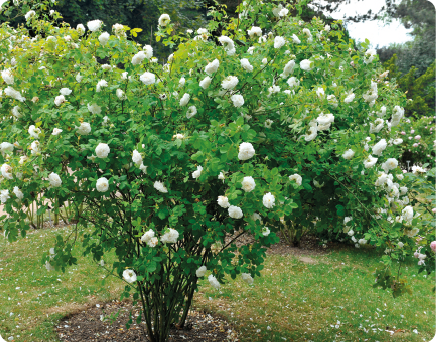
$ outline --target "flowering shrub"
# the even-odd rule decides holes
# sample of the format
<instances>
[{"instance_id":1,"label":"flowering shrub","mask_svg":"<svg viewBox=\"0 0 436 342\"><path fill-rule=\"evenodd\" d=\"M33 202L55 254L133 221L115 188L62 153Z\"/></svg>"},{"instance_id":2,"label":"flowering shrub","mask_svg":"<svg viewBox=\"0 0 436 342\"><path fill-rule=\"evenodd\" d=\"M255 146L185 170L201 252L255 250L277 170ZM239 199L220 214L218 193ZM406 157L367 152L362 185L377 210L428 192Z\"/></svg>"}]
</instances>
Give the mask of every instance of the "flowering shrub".
<instances>
[{"instance_id":1,"label":"flowering shrub","mask_svg":"<svg viewBox=\"0 0 436 342\"><path fill-rule=\"evenodd\" d=\"M210 36L218 21L187 36L174 34L171 19L165 15L160 18L157 38L169 44L180 43L163 67L153 59L151 46L141 47L128 37L129 28L119 25L111 30L98 19L77 27L54 27L37 13L28 16L28 24L38 35L31 39L25 27L15 30L3 23L0 30L0 49L3 60L1 103L1 199L9 216L1 218L8 240L13 241L28 229L23 210L42 193L45 200L74 203L79 226L92 227L92 233L82 235L86 251L99 262L108 251L114 250L118 258L111 271L126 281L125 298L133 290L133 299L141 302L150 341L166 341L171 323L183 326L199 278L207 277L213 287L219 289L227 274L234 278L240 275L249 285L261 273L266 247L279 241L274 232L282 223L316 227L316 231L346 232L359 243L392 249L383 260L389 269L392 259L401 261L416 250L412 232L418 220L407 196L406 179L398 165L399 148L395 143L403 113L404 97L392 86L381 81L385 76L378 67L375 51L368 48L368 41L361 44L364 51L355 51L334 23L331 27L316 18L308 24L290 16L273 2L265 4L253 2L241 5L239 17L226 24L217 44ZM73 241L59 235L52 252L43 259L48 269L63 269L77 261L72 255ZM254 244L236 247L235 238L248 232L255 237ZM401 293L403 282L393 280L392 291ZM41 213L49 205L39 201ZM210 14L218 18L222 15L214 11ZM97 63L97 57L108 62Z\"/></svg>"}]
</instances>

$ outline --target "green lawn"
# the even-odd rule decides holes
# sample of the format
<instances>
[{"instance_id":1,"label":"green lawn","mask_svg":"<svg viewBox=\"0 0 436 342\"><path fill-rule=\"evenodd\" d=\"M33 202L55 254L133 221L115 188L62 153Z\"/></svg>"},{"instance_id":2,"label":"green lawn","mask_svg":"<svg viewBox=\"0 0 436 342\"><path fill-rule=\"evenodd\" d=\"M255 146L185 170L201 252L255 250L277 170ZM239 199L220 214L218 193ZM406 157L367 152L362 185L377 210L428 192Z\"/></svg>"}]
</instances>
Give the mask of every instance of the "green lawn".
<instances>
[{"instance_id":1,"label":"green lawn","mask_svg":"<svg viewBox=\"0 0 436 342\"><path fill-rule=\"evenodd\" d=\"M343 248L322 256L310 256L318 263L306 264L291 256L271 256L267 258L262 278L256 278L254 285L249 286L239 280L229 282L218 291L210 287L206 280L195 298L195 306L220 314L230 320L241 334L241 341L378 341L430 341L435 334L435 297L431 291L432 280L416 273L415 260L404 269L404 275L413 282L413 294L394 299L390 292L371 288L375 278L367 271L377 266L379 258L373 251ZM113 277L109 277L101 284L106 272L89 258L80 257L78 265L67 269L66 273L48 272L40 263L41 255L52 247L54 235L59 232L67 233L72 228L60 228L56 230L42 230L30 234L12 245L0 237L0 333L5 340L12 335L15 341L58 341L52 329L63 315L78 310L83 303L98 303L118 297L124 283ZM392 337L385 330L387 326L391 331L402 329ZM82 251L78 242L77 251Z\"/></svg>"}]
</instances>

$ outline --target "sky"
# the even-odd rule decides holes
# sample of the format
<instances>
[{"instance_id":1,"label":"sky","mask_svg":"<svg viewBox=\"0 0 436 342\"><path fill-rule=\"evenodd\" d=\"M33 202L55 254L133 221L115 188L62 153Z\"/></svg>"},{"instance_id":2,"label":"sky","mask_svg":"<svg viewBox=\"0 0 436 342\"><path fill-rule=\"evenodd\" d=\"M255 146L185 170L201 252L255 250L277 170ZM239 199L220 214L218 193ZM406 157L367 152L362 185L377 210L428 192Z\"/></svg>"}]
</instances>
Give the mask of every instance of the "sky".
<instances>
[{"instance_id":1,"label":"sky","mask_svg":"<svg viewBox=\"0 0 436 342\"><path fill-rule=\"evenodd\" d=\"M380 46L378 47L388 46L392 43L402 43L413 39L408 34L412 29L407 29L397 20L396 20L389 24L385 24L382 20L374 20L357 23L351 22L346 23L351 36L353 38L357 41L368 39L373 47ZM350 0L350 4L345 4L340 6L339 11L338 11L330 15L336 19L343 19L343 15L351 16L355 14L366 14L370 8L374 14L374 12L378 12L385 3L385 0ZM319 0L315 2L323 3L323 0Z\"/></svg>"}]
</instances>

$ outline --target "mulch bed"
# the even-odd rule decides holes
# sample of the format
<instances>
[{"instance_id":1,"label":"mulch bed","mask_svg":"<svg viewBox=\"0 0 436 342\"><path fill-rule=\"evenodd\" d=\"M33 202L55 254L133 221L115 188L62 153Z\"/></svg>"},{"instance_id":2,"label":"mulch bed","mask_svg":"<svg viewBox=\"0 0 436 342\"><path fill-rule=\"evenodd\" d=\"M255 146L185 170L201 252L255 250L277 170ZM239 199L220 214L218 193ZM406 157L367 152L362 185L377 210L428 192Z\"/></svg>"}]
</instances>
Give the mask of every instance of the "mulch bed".
<instances>
[{"instance_id":1,"label":"mulch bed","mask_svg":"<svg viewBox=\"0 0 436 342\"><path fill-rule=\"evenodd\" d=\"M144 337L145 323L136 324L135 319L139 312L140 307L132 307L131 303L127 301L113 301L101 305L84 307L83 310L76 313L70 314L61 320L59 324L55 329L61 341L70 342L93 342L150 341ZM187 328L182 330L171 329L170 333L169 342L178 342L183 341L202 342L207 341L209 342L238 341L237 334L232 326L222 318L203 312L190 311L187 320ZM101 320L101 315L108 316L116 314L119 310L119 314L113 323L108 319ZM126 329L126 323L128 322L131 309L134 323L131 325L130 329Z\"/></svg>"}]
</instances>

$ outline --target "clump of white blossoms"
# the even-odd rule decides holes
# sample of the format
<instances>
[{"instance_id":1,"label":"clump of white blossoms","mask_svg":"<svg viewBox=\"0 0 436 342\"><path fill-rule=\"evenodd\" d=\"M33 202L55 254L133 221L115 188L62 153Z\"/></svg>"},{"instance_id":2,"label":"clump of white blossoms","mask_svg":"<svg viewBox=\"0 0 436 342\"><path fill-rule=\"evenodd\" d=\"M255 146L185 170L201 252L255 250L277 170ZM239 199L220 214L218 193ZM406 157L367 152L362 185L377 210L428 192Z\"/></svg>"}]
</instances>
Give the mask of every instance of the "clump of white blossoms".
<instances>
[{"instance_id":1,"label":"clump of white blossoms","mask_svg":"<svg viewBox=\"0 0 436 342\"><path fill-rule=\"evenodd\" d=\"M351 103L355 98L355 94L353 93L349 95L344 99L345 104L346 103Z\"/></svg>"},{"instance_id":2,"label":"clump of white blossoms","mask_svg":"<svg viewBox=\"0 0 436 342\"><path fill-rule=\"evenodd\" d=\"M230 205L228 209L229 216L232 218L237 219L241 219L243 217L243 213L241 208L237 206L231 205Z\"/></svg>"},{"instance_id":3,"label":"clump of white blossoms","mask_svg":"<svg viewBox=\"0 0 436 342\"><path fill-rule=\"evenodd\" d=\"M275 204L275 199L274 195L273 195L269 192L263 196L263 205L268 208L272 208Z\"/></svg>"},{"instance_id":4,"label":"clump of white blossoms","mask_svg":"<svg viewBox=\"0 0 436 342\"><path fill-rule=\"evenodd\" d=\"M253 70L253 66L252 66L247 58L244 58L240 60L241 64L241 65L247 72L251 73Z\"/></svg>"},{"instance_id":5,"label":"clump of white blossoms","mask_svg":"<svg viewBox=\"0 0 436 342\"><path fill-rule=\"evenodd\" d=\"M209 275L208 279L210 283L215 289L219 290L220 288L220 284L216 278L215 276L211 275Z\"/></svg>"},{"instance_id":6,"label":"clump of white blossoms","mask_svg":"<svg viewBox=\"0 0 436 342\"><path fill-rule=\"evenodd\" d=\"M104 143L99 143L96 148L95 151L96 154L98 158L105 158L108 156L110 152L110 148L108 144Z\"/></svg>"},{"instance_id":7,"label":"clump of white blossoms","mask_svg":"<svg viewBox=\"0 0 436 342\"><path fill-rule=\"evenodd\" d=\"M222 36L218 38L219 42L223 45L228 55L232 55L235 54L236 51L234 43L232 39L227 36Z\"/></svg>"},{"instance_id":8,"label":"clump of white blossoms","mask_svg":"<svg viewBox=\"0 0 436 342\"><path fill-rule=\"evenodd\" d=\"M185 93L180 100L179 104L181 105L179 106L183 106L187 105L190 100L190 94L186 93Z\"/></svg>"},{"instance_id":9,"label":"clump of white blossoms","mask_svg":"<svg viewBox=\"0 0 436 342\"><path fill-rule=\"evenodd\" d=\"M82 24L78 24L76 28L76 30L80 36L84 35L84 34L86 31L86 29L84 25Z\"/></svg>"},{"instance_id":10,"label":"clump of white blossoms","mask_svg":"<svg viewBox=\"0 0 436 342\"><path fill-rule=\"evenodd\" d=\"M224 196L218 196L218 200L217 201L220 206L224 208L228 208L230 207L230 203L229 202L228 197Z\"/></svg>"},{"instance_id":11,"label":"clump of white blossoms","mask_svg":"<svg viewBox=\"0 0 436 342\"><path fill-rule=\"evenodd\" d=\"M64 96L65 95L59 95L61 96L56 96L54 100L54 102L56 106L59 106L66 102L66 100Z\"/></svg>"},{"instance_id":12,"label":"clump of white blossoms","mask_svg":"<svg viewBox=\"0 0 436 342\"><path fill-rule=\"evenodd\" d=\"M342 154L342 158L349 160L353 158L355 154L355 152L351 149L349 149Z\"/></svg>"},{"instance_id":13,"label":"clump of white blossoms","mask_svg":"<svg viewBox=\"0 0 436 342\"><path fill-rule=\"evenodd\" d=\"M49 174L48 179L52 187L60 187L62 183L62 181L59 175L53 172Z\"/></svg>"},{"instance_id":14,"label":"clump of white blossoms","mask_svg":"<svg viewBox=\"0 0 436 342\"><path fill-rule=\"evenodd\" d=\"M92 20L94 21L89 21L87 24L88 27L91 32L95 32L99 30L101 27L103 23L101 20Z\"/></svg>"},{"instance_id":15,"label":"clump of white blossoms","mask_svg":"<svg viewBox=\"0 0 436 342\"><path fill-rule=\"evenodd\" d=\"M298 186L301 186L302 184L302 177L298 174L294 174L290 176L289 175L289 180L292 181L294 180Z\"/></svg>"},{"instance_id":16,"label":"clump of white blossoms","mask_svg":"<svg viewBox=\"0 0 436 342\"><path fill-rule=\"evenodd\" d=\"M247 160L253 157L255 153L255 152L254 148L252 144L247 142L244 142L240 144L239 148L239 152L238 156L239 160Z\"/></svg>"},{"instance_id":17,"label":"clump of white blossoms","mask_svg":"<svg viewBox=\"0 0 436 342\"><path fill-rule=\"evenodd\" d=\"M108 178L102 177L98 179L96 183L96 187L97 191L102 192L106 192L109 188Z\"/></svg>"},{"instance_id":18,"label":"clump of white blossoms","mask_svg":"<svg viewBox=\"0 0 436 342\"><path fill-rule=\"evenodd\" d=\"M290 60L284 67L283 72L281 75L282 78L286 78L293 73L295 66L295 62L294 60ZM288 79L288 85L290 85L292 87L289 83L290 82ZM292 78L295 80L295 77ZM297 85L296 83L295 85ZM298 83L299 85L299 82Z\"/></svg>"},{"instance_id":19,"label":"clump of white blossoms","mask_svg":"<svg viewBox=\"0 0 436 342\"><path fill-rule=\"evenodd\" d=\"M222 88L227 90L231 90L235 88L239 81L237 77L233 76L227 76L222 82Z\"/></svg>"},{"instance_id":20,"label":"clump of white blossoms","mask_svg":"<svg viewBox=\"0 0 436 342\"><path fill-rule=\"evenodd\" d=\"M166 229L164 235L161 236L161 242L164 243L176 243L179 236L179 234L177 230L171 228L167 228L169 229Z\"/></svg>"},{"instance_id":21,"label":"clump of white blossoms","mask_svg":"<svg viewBox=\"0 0 436 342\"><path fill-rule=\"evenodd\" d=\"M106 45L109 40L110 36L111 35L107 32L103 32L98 38L99 41L102 46Z\"/></svg>"},{"instance_id":22,"label":"clump of white blossoms","mask_svg":"<svg viewBox=\"0 0 436 342\"><path fill-rule=\"evenodd\" d=\"M11 85L14 83L14 78L13 74L12 74L10 69L6 69L1 72L1 76L6 84Z\"/></svg>"},{"instance_id":23,"label":"clump of white blossoms","mask_svg":"<svg viewBox=\"0 0 436 342\"><path fill-rule=\"evenodd\" d=\"M199 82L199 86L203 88L203 89L207 89L210 85L212 80L209 76L206 76L203 80Z\"/></svg>"},{"instance_id":24,"label":"clump of white blossoms","mask_svg":"<svg viewBox=\"0 0 436 342\"><path fill-rule=\"evenodd\" d=\"M207 267L205 266L200 266L196 271L196 275L198 278L203 277L206 275L207 271Z\"/></svg>"},{"instance_id":25,"label":"clump of white blossoms","mask_svg":"<svg viewBox=\"0 0 436 342\"><path fill-rule=\"evenodd\" d=\"M1 173L4 178L9 179L13 179L12 171L12 167L10 165L6 164L2 164L1 169Z\"/></svg>"},{"instance_id":26,"label":"clump of white blossoms","mask_svg":"<svg viewBox=\"0 0 436 342\"><path fill-rule=\"evenodd\" d=\"M141 238L141 242L146 243L148 247L154 248L158 243L158 241L157 237L154 236L155 234L153 230L151 229L145 233Z\"/></svg>"},{"instance_id":27,"label":"clump of white blossoms","mask_svg":"<svg viewBox=\"0 0 436 342\"><path fill-rule=\"evenodd\" d=\"M133 270L127 269L123 271L123 277L126 282L130 283L134 283L137 279L136 273Z\"/></svg>"},{"instance_id":28,"label":"clump of white blossoms","mask_svg":"<svg viewBox=\"0 0 436 342\"><path fill-rule=\"evenodd\" d=\"M296 44L300 44L301 42L301 40L294 34L293 33L292 38L293 42Z\"/></svg>"},{"instance_id":29,"label":"clump of white blossoms","mask_svg":"<svg viewBox=\"0 0 436 342\"><path fill-rule=\"evenodd\" d=\"M219 67L220 63L218 59L215 59L215 60L208 64L205 68L205 73L210 76L216 72L218 72L217 71Z\"/></svg>"},{"instance_id":30,"label":"clump of white blossoms","mask_svg":"<svg viewBox=\"0 0 436 342\"><path fill-rule=\"evenodd\" d=\"M364 161L364 164L365 168L370 168L374 166L377 162L378 158L372 157L374 156L369 155Z\"/></svg>"},{"instance_id":31,"label":"clump of white blossoms","mask_svg":"<svg viewBox=\"0 0 436 342\"><path fill-rule=\"evenodd\" d=\"M254 190L254 189L256 185L254 180L253 177L249 176L245 177L244 177L241 183L242 183L242 189L247 192L252 192L250 191Z\"/></svg>"},{"instance_id":32,"label":"clump of white blossoms","mask_svg":"<svg viewBox=\"0 0 436 342\"><path fill-rule=\"evenodd\" d=\"M267 236L271 233L270 232L269 228L265 226L265 227L262 228L262 234L263 236Z\"/></svg>"},{"instance_id":33,"label":"clump of white blossoms","mask_svg":"<svg viewBox=\"0 0 436 342\"><path fill-rule=\"evenodd\" d=\"M254 26L251 29L247 30L247 32L250 38L254 38L255 36L260 37L262 36L262 29L260 27Z\"/></svg>"},{"instance_id":34,"label":"clump of white blossoms","mask_svg":"<svg viewBox=\"0 0 436 342\"><path fill-rule=\"evenodd\" d=\"M134 65L138 65L141 64L144 59L146 59L146 54L145 52L141 50L132 57L132 61L130 62Z\"/></svg>"},{"instance_id":35,"label":"clump of white blossoms","mask_svg":"<svg viewBox=\"0 0 436 342\"><path fill-rule=\"evenodd\" d=\"M159 17L158 21L158 25L161 27L165 27L169 24L171 20L169 15L167 14L163 14Z\"/></svg>"},{"instance_id":36,"label":"clump of white blossoms","mask_svg":"<svg viewBox=\"0 0 436 342\"><path fill-rule=\"evenodd\" d=\"M14 186L13 191L13 192L19 200L22 200L24 197L24 195L22 191L16 186Z\"/></svg>"},{"instance_id":37,"label":"clump of white blossoms","mask_svg":"<svg viewBox=\"0 0 436 342\"><path fill-rule=\"evenodd\" d=\"M285 45L286 41L283 37L279 36L276 36L274 39L274 48L278 49L279 48L280 48Z\"/></svg>"},{"instance_id":38,"label":"clump of white blossoms","mask_svg":"<svg viewBox=\"0 0 436 342\"><path fill-rule=\"evenodd\" d=\"M100 92L102 87L107 87L108 85L107 81L103 80L100 80L97 84L96 88L96 92Z\"/></svg>"},{"instance_id":39,"label":"clump of white blossoms","mask_svg":"<svg viewBox=\"0 0 436 342\"><path fill-rule=\"evenodd\" d=\"M154 184L154 188L159 191L163 193L167 193L168 191L167 189L162 182L158 181L155 181Z\"/></svg>"},{"instance_id":40,"label":"clump of white blossoms","mask_svg":"<svg viewBox=\"0 0 436 342\"><path fill-rule=\"evenodd\" d=\"M238 108L244 105L244 99L242 95L236 94L231 96L231 101L232 99L233 105L237 108Z\"/></svg>"},{"instance_id":41,"label":"clump of white blossoms","mask_svg":"<svg viewBox=\"0 0 436 342\"><path fill-rule=\"evenodd\" d=\"M203 167L199 165L198 167L197 165L197 170L192 173L192 177L195 179L199 177L200 177L202 170L203 172Z\"/></svg>"},{"instance_id":42,"label":"clump of white blossoms","mask_svg":"<svg viewBox=\"0 0 436 342\"><path fill-rule=\"evenodd\" d=\"M81 135L87 135L91 132L91 128L90 124L86 122L82 122L80 126L75 128L77 128L77 133Z\"/></svg>"},{"instance_id":43,"label":"clump of white blossoms","mask_svg":"<svg viewBox=\"0 0 436 342\"><path fill-rule=\"evenodd\" d=\"M156 78L154 74L147 72L144 73L144 74L140 76L140 81L143 82L144 85L151 85L155 83L156 82Z\"/></svg>"},{"instance_id":44,"label":"clump of white blossoms","mask_svg":"<svg viewBox=\"0 0 436 342\"><path fill-rule=\"evenodd\" d=\"M28 131L29 135L36 139L38 139L40 134L41 134L41 130L40 129L35 127L34 125L30 125L28 129Z\"/></svg>"},{"instance_id":45,"label":"clump of white blossoms","mask_svg":"<svg viewBox=\"0 0 436 342\"><path fill-rule=\"evenodd\" d=\"M186 118L189 119L196 115L197 111L196 107L194 106L190 106L188 109L187 113L186 114Z\"/></svg>"},{"instance_id":46,"label":"clump of white blossoms","mask_svg":"<svg viewBox=\"0 0 436 342\"><path fill-rule=\"evenodd\" d=\"M139 166L142 162L143 160L141 154L135 149L133 152L132 156L132 160L135 164Z\"/></svg>"},{"instance_id":47,"label":"clump of white blossoms","mask_svg":"<svg viewBox=\"0 0 436 342\"><path fill-rule=\"evenodd\" d=\"M302 70L309 71L314 67L312 66L310 65L313 65L313 62L309 61L311 60L305 59L300 62L300 67Z\"/></svg>"},{"instance_id":48,"label":"clump of white blossoms","mask_svg":"<svg viewBox=\"0 0 436 342\"><path fill-rule=\"evenodd\" d=\"M372 149L374 155L381 156L382 152L386 149L387 145L387 141L385 139L381 139L378 143L373 146Z\"/></svg>"},{"instance_id":49,"label":"clump of white blossoms","mask_svg":"<svg viewBox=\"0 0 436 342\"><path fill-rule=\"evenodd\" d=\"M295 77L292 77L288 79L287 83L291 88L298 87L300 85L300 81Z\"/></svg>"},{"instance_id":50,"label":"clump of white blossoms","mask_svg":"<svg viewBox=\"0 0 436 342\"><path fill-rule=\"evenodd\" d=\"M241 273L241 277L243 281L247 283L248 285L252 285L254 281L254 280L251 276L250 274L246 273Z\"/></svg>"}]
</instances>

